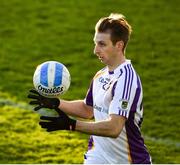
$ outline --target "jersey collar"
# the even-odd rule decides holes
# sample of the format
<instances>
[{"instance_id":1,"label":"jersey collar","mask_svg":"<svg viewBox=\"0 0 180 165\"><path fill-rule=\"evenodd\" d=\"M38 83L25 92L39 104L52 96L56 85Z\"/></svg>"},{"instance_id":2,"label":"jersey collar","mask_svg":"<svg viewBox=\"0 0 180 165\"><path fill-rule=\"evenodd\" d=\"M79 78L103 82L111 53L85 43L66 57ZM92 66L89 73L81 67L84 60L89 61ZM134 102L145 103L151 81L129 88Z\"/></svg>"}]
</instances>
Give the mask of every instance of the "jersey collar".
<instances>
[{"instance_id":1,"label":"jersey collar","mask_svg":"<svg viewBox=\"0 0 180 165\"><path fill-rule=\"evenodd\" d=\"M112 71L108 71L109 75L119 74L121 67L122 69L125 65L130 64L131 64L131 60L127 59L126 58L125 62L124 62L121 64L116 68Z\"/></svg>"}]
</instances>

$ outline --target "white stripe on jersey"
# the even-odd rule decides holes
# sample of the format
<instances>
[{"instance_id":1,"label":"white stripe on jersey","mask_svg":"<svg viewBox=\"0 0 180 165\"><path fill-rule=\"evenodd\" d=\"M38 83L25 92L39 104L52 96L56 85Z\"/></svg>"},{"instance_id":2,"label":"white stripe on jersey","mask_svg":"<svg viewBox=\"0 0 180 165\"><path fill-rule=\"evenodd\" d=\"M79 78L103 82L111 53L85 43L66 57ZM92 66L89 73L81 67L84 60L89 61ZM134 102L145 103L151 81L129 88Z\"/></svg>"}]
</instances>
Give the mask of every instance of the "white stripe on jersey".
<instances>
[{"instance_id":1,"label":"white stripe on jersey","mask_svg":"<svg viewBox=\"0 0 180 165\"><path fill-rule=\"evenodd\" d=\"M130 95L131 91L132 85L134 74L132 68L133 67L129 64L128 64L124 66L125 76L126 74L124 82L124 87L122 99L129 100Z\"/></svg>"}]
</instances>

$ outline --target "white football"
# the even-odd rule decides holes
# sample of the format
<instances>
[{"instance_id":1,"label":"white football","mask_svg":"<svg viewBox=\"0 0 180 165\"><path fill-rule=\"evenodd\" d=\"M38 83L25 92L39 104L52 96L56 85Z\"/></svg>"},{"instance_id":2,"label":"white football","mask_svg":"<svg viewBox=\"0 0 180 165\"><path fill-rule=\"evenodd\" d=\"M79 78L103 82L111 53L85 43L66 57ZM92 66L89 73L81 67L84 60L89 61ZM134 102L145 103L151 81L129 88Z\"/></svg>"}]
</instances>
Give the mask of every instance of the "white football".
<instances>
[{"instance_id":1,"label":"white football","mask_svg":"<svg viewBox=\"0 0 180 165\"><path fill-rule=\"evenodd\" d=\"M71 80L70 74L66 66L59 62L55 61L47 61L37 66L37 67L34 73L33 79L33 83L36 90L42 95L48 97L57 97L60 95L64 94L69 88Z\"/></svg>"}]
</instances>

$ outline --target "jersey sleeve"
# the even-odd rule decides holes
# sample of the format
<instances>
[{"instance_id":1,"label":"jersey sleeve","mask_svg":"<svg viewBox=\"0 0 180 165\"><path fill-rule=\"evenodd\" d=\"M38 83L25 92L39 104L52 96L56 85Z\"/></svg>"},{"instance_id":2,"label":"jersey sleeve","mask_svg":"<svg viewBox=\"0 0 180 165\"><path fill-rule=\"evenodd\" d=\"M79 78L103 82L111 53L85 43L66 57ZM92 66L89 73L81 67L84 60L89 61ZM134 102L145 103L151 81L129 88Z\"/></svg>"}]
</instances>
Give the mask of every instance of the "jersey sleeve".
<instances>
[{"instance_id":1,"label":"jersey sleeve","mask_svg":"<svg viewBox=\"0 0 180 165\"><path fill-rule=\"evenodd\" d=\"M93 106L93 82L92 80L90 86L88 90L85 98L84 101L86 105Z\"/></svg>"},{"instance_id":2,"label":"jersey sleeve","mask_svg":"<svg viewBox=\"0 0 180 165\"><path fill-rule=\"evenodd\" d=\"M134 80L135 80L135 77L133 71L126 69L128 70L124 70L123 74L118 78L112 89L112 96L113 94L112 100L109 107L109 114L116 114L122 116L123 116L126 118L128 118L130 113L131 105L133 104L133 100L136 92L137 85Z\"/></svg>"}]
</instances>

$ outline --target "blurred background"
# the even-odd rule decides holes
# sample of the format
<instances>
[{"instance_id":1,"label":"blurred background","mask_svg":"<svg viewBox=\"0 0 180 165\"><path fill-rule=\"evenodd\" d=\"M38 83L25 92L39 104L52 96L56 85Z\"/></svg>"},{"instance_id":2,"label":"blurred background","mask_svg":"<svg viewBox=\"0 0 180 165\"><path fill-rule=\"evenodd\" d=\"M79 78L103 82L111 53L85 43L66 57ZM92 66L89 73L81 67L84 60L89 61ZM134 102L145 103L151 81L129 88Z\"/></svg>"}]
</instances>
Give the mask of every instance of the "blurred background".
<instances>
[{"instance_id":1,"label":"blurred background","mask_svg":"<svg viewBox=\"0 0 180 165\"><path fill-rule=\"evenodd\" d=\"M142 126L142 133L147 147L151 155L154 164L159 164L180 163L180 112L180 48L179 44L180 36L179 5L179 0L170 1L166 0L146 0L142 1L134 0L129 1L125 0L97 0L93 1L77 0L12 0L0 0L0 164L26 164L51 163L62 164L83 163L83 156L87 149L89 135L65 131L58 131L54 133L47 133L38 126L39 115L32 111L32 107L28 105L27 92L33 87L32 78L34 72L37 65L48 60L55 60L61 62L66 65L70 72L72 80L70 89L62 98L70 100L75 99L84 99L91 80L94 74L103 67L97 58L93 53L93 48L94 26L100 17L108 16L111 13L121 13L125 15L129 23L132 25L133 31L126 53L126 57L132 60L133 65L140 76L142 81L144 92L144 120Z\"/></svg>"}]
</instances>

